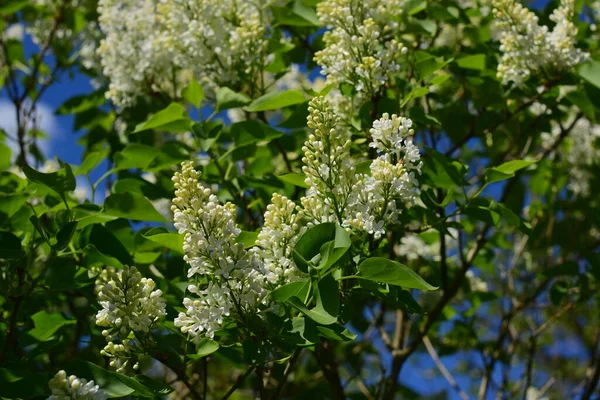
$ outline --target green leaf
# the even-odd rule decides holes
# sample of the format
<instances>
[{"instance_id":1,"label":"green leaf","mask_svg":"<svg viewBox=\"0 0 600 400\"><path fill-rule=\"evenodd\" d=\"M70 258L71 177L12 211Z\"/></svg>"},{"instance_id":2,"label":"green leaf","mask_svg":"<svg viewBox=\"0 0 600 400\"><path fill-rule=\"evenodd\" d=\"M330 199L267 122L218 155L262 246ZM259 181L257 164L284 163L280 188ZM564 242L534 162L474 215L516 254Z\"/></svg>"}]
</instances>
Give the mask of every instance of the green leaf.
<instances>
[{"instance_id":1,"label":"green leaf","mask_svg":"<svg viewBox=\"0 0 600 400\"><path fill-rule=\"evenodd\" d=\"M185 99L191 104L195 106L195 107L199 109L200 105L204 98L204 92L202 87L196 80L192 78L189 84L182 90L182 94Z\"/></svg>"},{"instance_id":2,"label":"green leaf","mask_svg":"<svg viewBox=\"0 0 600 400\"><path fill-rule=\"evenodd\" d=\"M92 170L97 167L104 158L109 154L105 151L95 151L87 154L82 163L75 171L75 175L86 175Z\"/></svg>"},{"instance_id":3,"label":"green leaf","mask_svg":"<svg viewBox=\"0 0 600 400\"><path fill-rule=\"evenodd\" d=\"M76 320L69 320L65 318L59 313L49 313L45 311L40 311L31 317L35 327L27 332L28 335L38 341L43 342L48 340L60 329L64 326L75 324Z\"/></svg>"},{"instance_id":4,"label":"green leaf","mask_svg":"<svg viewBox=\"0 0 600 400\"><path fill-rule=\"evenodd\" d=\"M255 246L257 238L258 238L258 232L242 231L241 231L239 235L236 237L236 241L243 244L245 248L249 248Z\"/></svg>"},{"instance_id":5,"label":"green leaf","mask_svg":"<svg viewBox=\"0 0 600 400\"><path fill-rule=\"evenodd\" d=\"M219 349L219 344L215 341L208 338L204 338L199 341L196 347L196 354L187 354L188 359L196 360L201 359L213 353Z\"/></svg>"},{"instance_id":6,"label":"green leaf","mask_svg":"<svg viewBox=\"0 0 600 400\"><path fill-rule=\"evenodd\" d=\"M9 168L12 164L11 160L12 156L12 152L10 148L10 147L3 143L0 143L0 170L5 170Z\"/></svg>"},{"instance_id":7,"label":"green leaf","mask_svg":"<svg viewBox=\"0 0 600 400\"><path fill-rule=\"evenodd\" d=\"M321 270L321 273L325 272L339 260L347 251L351 245L351 241L349 236L345 229L336 224L335 227L335 233L334 240L328 242L321 246L319 264L313 268Z\"/></svg>"},{"instance_id":8,"label":"green leaf","mask_svg":"<svg viewBox=\"0 0 600 400\"><path fill-rule=\"evenodd\" d=\"M0 231L0 258L9 259L16 259L24 257L25 253L22 249L21 240L16 236L12 233L4 231Z\"/></svg>"},{"instance_id":9,"label":"green leaf","mask_svg":"<svg viewBox=\"0 0 600 400\"><path fill-rule=\"evenodd\" d=\"M99 90L88 94L78 95L70 98L58 107L55 114L62 115L75 114L90 110L99 107L105 103L106 99L104 94L104 90Z\"/></svg>"},{"instance_id":10,"label":"green leaf","mask_svg":"<svg viewBox=\"0 0 600 400\"><path fill-rule=\"evenodd\" d=\"M425 0L409 0L404 4L403 8L403 12L411 16L417 14L422 11L426 9L427 5L427 1Z\"/></svg>"},{"instance_id":11,"label":"green leaf","mask_svg":"<svg viewBox=\"0 0 600 400\"><path fill-rule=\"evenodd\" d=\"M147 198L136 193L115 193L108 197L104 203L104 212L109 215L127 219L143 221L166 222L166 220L154 207Z\"/></svg>"},{"instance_id":12,"label":"green leaf","mask_svg":"<svg viewBox=\"0 0 600 400\"><path fill-rule=\"evenodd\" d=\"M47 232L43 225L41 223L39 219L36 215L32 215L29 219L32 224L43 239L47 242L49 241L49 237Z\"/></svg>"},{"instance_id":13,"label":"green leaf","mask_svg":"<svg viewBox=\"0 0 600 400\"><path fill-rule=\"evenodd\" d=\"M94 245L91 244L86 246L83 250L84 255L83 266L89 269L93 267L97 267L110 266L117 268L123 268L123 263L116 258L109 255L106 255L99 251ZM122 261L126 264L132 263L133 259L129 261ZM131 257L126 253L129 258Z\"/></svg>"},{"instance_id":14,"label":"green leaf","mask_svg":"<svg viewBox=\"0 0 600 400\"><path fill-rule=\"evenodd\" d=\"M343 228L334 223L322 223L311 228L302 235L296 244L293 251L293 258L298 268L307 274L309 267L322 270L322 273L336 263L346 252L349 248L351 243L349 237Z\"/></svg>"},{"instance_id":15,"label":"green leaf","mask_svg":"<svg viewBox=\"0 0 600 400\"><path fill-rule=\"evenodd\" d=\"M150 252L144 251L142 252L138 252L134 253L134 262L137 264L151 264L155 262L161 255L163 253L159 252Z\"/></svg>"},{"instance_id":16,"label":"green leaf","mask_svg":"<svg viewBox=\"0 0 600 400\"><path fill-rule=\"evenodd\" d=\"M334 317L321 308L317 308L309 309L305 306L301 300L296 297L291 297L286 303L295 308L303 314L319 324L324 325L330 325L337 322L337 317Z\"/></svg>"},{"instance_id":17,"label":"green leaf","mask_svg":"<svg viewBox=\"0 0 600 400\"><path fill-rule=\"evenodd\" d=\"M134 168L146 169L158 155L160 152L157 148L137 143L130 143L122 150L114 155L114 166L113 170L136 169Z\"/></svg>"},{"instance_id":18,"label":"green leaf","mask_svg":"<svg viewBox=\"0 0 600 400\"><path fill-rule=\"evenodd\" d=\"M296 297L303 300L307 297L310 286L310 281L306 280L300 280L283 285L278 287L270 293L271 299L275 302L284 302L292 297Z\"/></svg>"},{"instance_id":19,"label":"green leaf","mask_svg":"<svg viewBox=\"0 0 600 400\"><path fill-rule=\"evenodd\" d=\"M261 121L242 121L231 125L231 135L235 141L237 146L240 147L259 142L265 141L269 141L273 139L278 138L284 135L284 132L277 130L271 126Z\"/></svg>"},{"instance_id":20,"label":"green leaf","mask_svg":"<svg viewBox=\"0 0 600 400\"><path fill-rule=\"evenodd\" d=\"M292 10L294 14L299 16L309 23L314 26L320 26L320 21L314 9L305 5L303 1L299 0L295 0L292 7Z\"/></svg>"},{"instance_id":21,"label":"green leaf","mask_svg":"<svg viewBox=\"0 0 600 400\"><path fill-rule=\"evenodd\" d=\"M340 306L339 282L330 274L320 280L316 286L314 286L314 292L316 303L315 310L322 310L332 317L338 318Z\"/></svg>"},{"instance_id":22,"label":"green leaf","mask_svg":"<svg viewBox=\"0 0 600 400\"><path fill-rule=\"evenodd\" d=\"M4 384L0 383L2 388L2 398L16 399L45 398L49 393L47 388L48 384L48 377L42 374L36 373L31 373L24 377L13 381L8 384Z\"/></svg>"},{"instance_id":23,"label":"green leaf","mask_svg":"<svg viewBox=\"0 0 600 400\"><path fill-rule=\"evenodd\" d=\"M423 174L431 184L433 186L444 189L450 189L464 184L464 176L466 172L465 167L456 161L453 161L444 155L432 149L427 148L427 154L432 155L424 160Z\"/></svg>"},{"instance_id":24,"label":"green leaf","mask_svg":"<svg viewBox=\"0 0 600 400\"><path fill-rule=\"evenodd\" d=\"M393 285L400 286L404 288L409 288L425 290L435 290L438 288L431 285L409 268L395 261L380 257L374 257L364 260L358 267L358 271L360 275L357 278Z\"/></svg>"},{"instance_id":25,"label":"green leaf","mask_svg":"<svg viewBox=\"0 0 600 400\"><path fill-rule=\"evenodd\" d=\"M116 258L120 262L126 265L132 265L133 260L129 252L122 242L108 228L99 224L93 224L85 229L83 236L84 243L93 245L100 252L104 255ZM87 235L87 242L85 239Z\"/></svg>"},{"instance_id":26,"label":"green leaf","mask_svg":"<svg viewBox=\"0 0 600 400\"><path fill-rule=\"evenodd\" d=\"M410 100L424 96L428 94L429 92L429 88L427 87L416 87L412 89L412 90L406 97L401 104L401 107L404 107Z\"/></svg>"},{"instance_id":27,"label":"green leaf","mask_svg":"<svg viewBox=\"0 0 600 400\"><path fill-rule=\"evenodd\" d=\"M221 87L218 91L216 95L217 106L217 110L220 111L233 108L238 108L244 106L248 104L252 101L249 97L244 94L235 92L227 87Z\"/></svg>"},{"instance_id":28,"label":"green leaf","mask_svg":"<svg viewBox=\"0 0 600 400\"><path fill-rule=\"evenodd\" d=\"M77 221L73 221L68 223L60 229L56 236L57 243L53 246L56 251L60 251L66 248L71 240L75 232L77 225Z\"/></svg>"},{"instance_id":29,"label":"green leaf","mask_svg":"<svg viewBox=\"0 0 600 400\"><path fill-rule=\"evenodd\" d=\"M158 129L175 132L189 131L191 128L191 121L187 115L184 107L180 104L176 103L172 103L167 107L151 116L147 121L137 125L133 133L136 133L151 129Z\"/></svg>"},{"instance_id":30,"label":"green leaf","mask_svg":"<svg viewBox=\"0 0 600 400\"><path fill-rule=\"evenodd\" d=\"M283 182L289 183L295 186L296 186L303 188L309 188L309 186L305 182L306 177L302 174L296 173L288 173L286 174L277 176L277 178Z\"/></svg>"},{"instance_id":31,"label":"green leaf","mask_svg":"<svg viewBox=\"0 0 600 400\"><path fill-rule=\"evenodd\" d=\"M43 173L35 170L28 166L23 166L23 171L29 180L47 186L56 192L64 199L65 192L71 192L75 190L76 186L76 180L69 164L64 163L59 160L61 167L61 169L55 172L49 173Z\"/></svg>"},{"instance_id":32,"label":"green leaf","mask_svg":"<svg viewBox=\"0 0 600 400\"><path fill-rule=\"evenodd\" d=\"M575 90L567 93L565 98L580 109L585 116L587 118L593 121L596 119L596 108L589 98L584 90Z\"/></svg>"},{"instance_id":33,"label":"green leaf","mask_svg":"<svg viewBox=\"0 0 600 400\"><path fill-rule=\"evenodd\" d=\"M352 333L342 326L337 324L334 324L329 326L323 326L317 325L316 328L318 332L319 336L321 336L332 340L339 341L351 341L356 339L357 335Z\"/></svg>"},{"instance_id":34,"label":"green leaf","mask_svg":"<svg viewBox=\"0 0 600 400\"><path fill-rule=\"evenodd\" d=\"M465 69L480 70L485 70L486 66L485 54L473 54L475 55L470 55L456 60L457 65L461 68Z\"/></svg>"},{"instance_id":35,"label":"green leaf","mask_svg":"<svg viewBox=\"0 0 600 400\"><path fill-rule=\"evenodd\" d=\"M308 115L308 102L304 102L296 106L294 110L289 117L282 122L278 124L278 127L288 129L295 129L302 128L306 127L306 119Z\"/></svg>"},{"instance_id":36,"label":"green leaf","mask_svg":"<svg viewBox=\"0 0 600 400\"><path fill-rule=\"evenodd\" d=\"M531 226L529 222L525 221L511 210L504 205L498 203L494 203L490 208L496 212L505 219L509 226L516 227L522 232L528 235L531 234Z\"/></svg>"},{"instance_id":37,"label":"green leaf","mask_svg":"<svg viewBox=\"0 0 600 400\"><path fill-rule=\"evenodd\" d=\"M255 112L268 110L279 109L296 104L299 104L305 102L304 94L298 90L289 90L282 92L272 92L260 97L251 103L248 107L248 111Z\"/></svg>"},{"instance_id":38,"label":"green leaf","mask_svg":"<svg viewBox=\"0 0 600 400\"><path fill-rule=\"evenodd\" d=\"M169 232L164 228L160 227L156 227L142 234L143 237L149 240L162 246L177 252L183 255L183 236L175 232Z\"/></svg>"},{"instance_id":39,"label":"green leaf","mask_svg":"<svg viewBox=\"0 0 600 400\"><path fill-rule=\"evenodd\" d=\"M295 0L292 5L292 7L271 6L270 7L273 14L276 25L306 27L319 26L320 22L314 10L306 5L300 0Z\"/></svg>"},{"instance_id":40,"label":"green leaf","mask_svg":"<svg viewBox=\"0 0 600 400\"><path fill-rule=\"evenodd\" d=\"M149 390L152 394L152 396L148 396L154 398L157 396L165 396L173 392L173 388L167 385L162 382L157 381L145 375L135 375L133 379L136 381L147 390Z\"/></svg>"},{"instance_id":41,"label":"green leaf","mask_svg":"<svg viewBox=\"0 0 600 400\"><path fill-rule=\"evenodd\" d=\"M491 183L501 181L515 176L515 172L516 172L537 162L534 160L513 160L502 164L497 167L488 168L485 170L486 182Z\"/></svg>"},{"instance_id":42,"label":"green leaf","mask_svg":"<svg viewBox=\"0 0 600 400\"><path fill-rule=\"evenodd\" d=\"M417 73L420 80L423 80L429 77L430 75L449 64L453 59L445 60L441 58L437 58L430 54L423 51L418 52L420 58L415 62L414 67Z\"/></svg>"},{"instance_id":43,"label":"green leaf","mask_svg":"<svg viewBox=\"0 0 600 400\"><path fill-rule=\"evenodd\" d=\"M0 194L0 216L10 218L22 207L31 196L28 194L20 194L8 195Z\"/></svg>"},{"instance_id":44,"label":"green leaf","mask_svg":"<svg viewBox=\"0 0 600 400\"><path fill-rule=\"evenodd\" d=\"M8 4L4 5L0 7L0 16L3 16L13 14L25 7L25 6L29 4L29 0L12 0L14 1L9 1Z\"/></svg>"},{"instance_id":45,"label":"green leaf","mask_svg":"<svg viewBox=\"0 0 600 400\"><path fill-rule=\"evenodd\" d=\"M582 78L598 88L600 88L600 62L593 60L579 66L578 71L578 75Z\"/></svg>"}]
</instances>

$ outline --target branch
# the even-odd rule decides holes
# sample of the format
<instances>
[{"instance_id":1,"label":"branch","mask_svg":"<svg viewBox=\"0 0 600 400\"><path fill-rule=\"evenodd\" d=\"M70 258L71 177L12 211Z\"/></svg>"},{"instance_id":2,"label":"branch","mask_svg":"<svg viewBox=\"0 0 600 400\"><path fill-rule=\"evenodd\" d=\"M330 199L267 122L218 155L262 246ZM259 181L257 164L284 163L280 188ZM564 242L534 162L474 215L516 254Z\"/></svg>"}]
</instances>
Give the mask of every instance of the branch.
<instances>
[{"instance_id":1,"label":"branch","mask_svg":"<svg viewBox=\"0 0 600 400\"><path fill-rule=\"evenodd\" d=\"M229 398L243 383L248 376L253 372L256 367L257 366L252 366L242 375L238 376L238 377L235 383L222 398L222 400L225 400Z\"/></svg>"},{"instance_id":2,"label":"branch","mask_svg":"<svg viewBox=\"0 0 600 400\"><path fill-rule=\"evenodd\" d=\"M451 386L463 400L469 400L469 396L460 388L450 373L446 368L439 357L427 335L423 337L423 342L429 354L442 374Z\"/></svg>"},{"instance_id":3,"label":"branch","mask_svg":"<svg viewBox=\"0 0 600 400\"><path fill-rule=\"evenodd\" d=\"M345 395L337 367L337 365L331 353L331 343L326 341L314 347L315 348L315 354L317 361L323 372L324 376L330 385L332 391L332 395L335 400L345 400Z\"/></svg>"},{"instance_id":4,"label":"branch","mask_svg":"<svg viewBox=\"0 0 600 400\"><path fill-rule=\"evenodd\" d=\"M276 400L280 397L289 375L292 371L295 364L298 359L302 349L298 348L294 353L291 358L288 362L284 371L283 376L280 381L272 397L272 400Z\"/></svg>"}]
</instances>

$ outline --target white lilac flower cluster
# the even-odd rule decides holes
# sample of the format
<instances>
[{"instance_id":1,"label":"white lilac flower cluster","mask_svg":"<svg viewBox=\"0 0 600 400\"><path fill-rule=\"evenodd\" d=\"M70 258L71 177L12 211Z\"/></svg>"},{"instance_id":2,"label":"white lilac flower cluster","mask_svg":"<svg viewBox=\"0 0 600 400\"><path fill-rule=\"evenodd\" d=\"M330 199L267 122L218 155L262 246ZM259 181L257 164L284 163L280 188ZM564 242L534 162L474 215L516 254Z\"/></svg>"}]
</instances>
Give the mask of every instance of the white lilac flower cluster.
<instances>
[{"instance_id":1,"label":"white lilac flower cluster","mask_svg":"<svg viewBox=\"0 0 600 400\"><path fill-rule=\"evenodd\" d=\"M340 126L338 117L334 114L327 101L322 98L316 98L311 101L309 108L308 127L315 129L304 145L303 170L306 176L306 182L310 187L305 198L301 199L304 214L313 224L336 221L346 228L364 231L379 239L385 232L385 226L396 222L401 211L396 202L412 203L419 191L415 173L420 173L421 164L419 151L409 138L414 134L411 120L393 115L384 114L382 118L374 122L371 132L372 142L370 146L377 150L379 156L371 162L368 173L357 173L349 152L350 140L349 133Z\"/></svg>"},{"instance_id":2,"label":"white lilac flower cluster","mask_svg":"<svg viewBox=\"0 0 600 400\"><path fill-rule=\"evenodd\" d=\"M46 400L106 400L109 395L98 387L93 380L89 381L75 376L74 375L68 376L64 370L60 370L49 382L49 387L52 394Z\"/></svg>"},{"instance_id":3,"label":"white lilac flower cluster","mask_svg":"<svg viewBox=\"0 0 600 400\"><path fill-rule=\"evenodd\" d=\"M232 203L220 204L216 196L199 182L200 173L194 169L193 162L183 162L182 171L174 174L173 181L176 189L172 207L175 225L179 233L184 235L184 259L190 266L187 276L197 280L198 284L189 286L188 290L194 297L186 297L183 302L187 312L181 312L175 320L175 326L179 327L183 333L189 333L193 338L201 334L212 338L227 317L234 311L242 320L245 315L255 314L261 302L266 301L265 279L259 269L255 253L245 250L243 244L236 241L240 231L235 222L236 208ZM200 284L203 277L208 280L208 284Z\"/></svg>"},{"instance_id":4,"label":"white lilac flower cluster","mask_svg":"<svg viewBox=\"0 0 600 400\"><path fill-rule=\"evenodd\" d=\"M419 257L430 260L436 261L440 261L440 249L439 232L434 230L428 230L418 235L407 235L402 237L395 251L399 255L404 257L408 260L418 260ZM449 253L454 252L458 245L457 240L459 232L453 228L449 228L449 234L445 235L446 245L446 251ZM435 238L434 242L430 242L432 238Z\"/></svg>"},{"instance_id":5,"label":"white lilac flower cluster","mask_svg":"<svg viewBox=\"0 0 600 400\"><path fill-rule=\"evenodd\" d=\"M553 157L568 164L569 179L568 186L569 190L576 195L586 197L590 194L590 180L594 177L589 168L600 160L600 126L590 121L586 118L580 118L574 125L564 143L553 153ZM542 147L546 149L552 148L554 144L561 134L561 128L557 123L553 124L551 132L543 133L541 137L542 141ZM571 124L574 118L575 112L574 111L566 123Z\"/></svg>"},{"instance_id":6,"label":"white lilac flower cluster","mask_svg":"<svg viewBox=\"0 0 600 400\"><path fill-rule=\"evenodd\" d=\"M241 2L234 0L159 0L158 11L167 36L168 45L172 52L175 61L180 67L191 70L194 76L201 77L204 84L211 89L223 82L235 86L243 74L258 81L265 60L267 56L268 38L266 27L270 24L271 17L265 0L252 0Z\"/></svg>"},{"instance_id":7,"label":"white lilac flower cluster","mask_svg":"<svg viewBox=\"0 0 600 400\"><path fill-rule=\"evenodd\" d=\"M320 21L330 29L323 37L325 48L315 54L315 60L322 68L322 74L327 76L327 84L332 84L336 89L331 92L330 97L337 113L341 115L352 114L352 108L377 95L391 74L399 70L398 59L408 49L395 39L399 24L397 18L401 11L404 0L327 0L317 4L317 13ZM356 90L356 96L342 96L338 89L341 84L347 84Z\"/></svg>"},{"instance_id":8,"label":"white lilac flower cluster","mask_svg":"<svg viewBox=\"0 0 600 400\"><path fill-rule=\"evenodd\" d=\"M253 250L260 261L261 269L266 281L270 284L277 286L291 282L301 277L300 273L295 264L292 257L293 248L299 238L307 228L302 223L304 212L297 209L296 204L284 196L274 193L271 202L267 207L264 217L264 223L256 241L256 246Z\"/></svg>"},{"instance_id":9,"label":"white lilac flower cluster","mask_svg":"<svg viewBox=\"0 0 600 400\"><path fill-rule=\"evenodd\" d=\"M164 301L161 290L156 288L155 282L151 279L142 277L141 273L134 267L125 266L123 270L109 273L108 281L98 294L98 301L102 307L96 315L96 325L107 328L102 333L108 342L101 354L112 358L110 365L117 368L117 371L123 371L128 365L130 360L134 360L138 351L138 342L135 333L148 333L156 322L166 314ZM133 366L134 370L138 368L137 362Z\"/></svg>"},{"instance_id":10,"label":"white lilac flower cluster","mask_svg":"<svg viewBox=\"0 0 600 400\"><path fill-rule=\"evenodd\" d=\"M420 174L421 164L419 150L410 139L415 134L410 119L384 113L382 118L373 122L373 127L370 131L372 140L370 147L375 148L379 155L370 165L370 174L358 174L351 191L351 196L348 202L349 213L353 217L348 219L347 224L352 227L366 231L378 239L385 233L384 226L388 223L396 223L400 212L396 205L397 200L406 203L413 203L419 191L415 173Z\"/></svg>"},{"instance_id":11,"label":"white lilac flower cluster","mask_svg":"<svg viewBox=\"0 0 600 400\"><path fill-rule=\"evenodd\" d=\"M271 17L265 0L254 0L242 2L234 0L100 0L98 7L100 25L105 37L99 48L104 74L111 81L107 96L119 106L126 107L133 104L138 95L153 93L163 93L175 99L190 77L195 77L207 90L213 90L223 83L234 86L245 77L251 82L261 83L263 65L267 64L269 34L267 30Z\"/></svg>"},{"instance_id":12,"label":"white lilac flower cluster","mask_svg":"<svg viewBox=\"0 0 600 400\"><path fill-rule=\"evenodd\" d=\"M500 49L503 54L497 71L498 77L502 79L503 85L513 81L518 85L522 84L531 74L538 73L550 74L566 70L588 59L590 55L575 47L575 37L577 33L577 29L572 21L574 14L574 0L561 0L559 7L554 10L550 18L555 24L551 32L547 26L540 26L536 14L515 0L493 0L493 12L496 19L495 25L501 44Z\"/></svg>"},{"instance_id":13,"label":"white lilac flower cluster","mask_svg":"<svg viewBox=\"0 0 600 400\"><path fill-rule=\"evenodd\" d=\"M175 91L181 80L180 75L172 62L172 55L169 49L166 37L159 26L155 0L99 0L98 6L99 20L100 27L105 36L98 49L98 53L101 58L103 73L110 81L109 88L106 94L115 104L121 107L131 106L138 95L149 92L167 93L172 96L176 95Z\"/></svg>"}]
</instances>

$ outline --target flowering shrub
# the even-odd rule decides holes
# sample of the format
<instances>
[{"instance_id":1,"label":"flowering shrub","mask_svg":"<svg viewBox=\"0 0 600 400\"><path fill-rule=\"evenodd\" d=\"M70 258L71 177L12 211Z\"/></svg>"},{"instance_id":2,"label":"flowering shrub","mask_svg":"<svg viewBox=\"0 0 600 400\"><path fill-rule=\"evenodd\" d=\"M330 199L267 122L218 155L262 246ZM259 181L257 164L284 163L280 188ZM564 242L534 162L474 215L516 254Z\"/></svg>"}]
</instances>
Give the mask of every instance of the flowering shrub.
<instances>
[{"instance_id":1,"label":"flowering shrub","mask_svg":"<svg viewBox=\"0 0 600 400\"><path fill-rule=\"evenodd\" d=\"M192 398L196 399L365 398L370 399L479 398L573 398L588 400L600 394L598 283L600 277L598 200L600 133L600 58L597 28L600 7L596 1L555 0L533 6L514 0L248 0L7 0L0 5L0 309L0 397L20 399ZM44 146L43 104L70 78L88 79L94 91L67 99L55 111L81 135L67 150Z\"/></svg>"}]
</instances>

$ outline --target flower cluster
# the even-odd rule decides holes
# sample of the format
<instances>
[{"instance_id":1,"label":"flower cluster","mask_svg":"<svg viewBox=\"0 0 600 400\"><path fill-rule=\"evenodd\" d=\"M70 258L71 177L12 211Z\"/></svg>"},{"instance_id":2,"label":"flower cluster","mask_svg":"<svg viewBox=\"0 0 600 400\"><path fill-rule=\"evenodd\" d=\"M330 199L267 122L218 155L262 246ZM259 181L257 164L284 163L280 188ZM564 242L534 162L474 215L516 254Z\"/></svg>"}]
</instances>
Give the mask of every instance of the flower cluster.
<instances>
[{"instance_id":1,"label":"flower cluster","mask_svg":"<svg viewBox=\"0 0 600 400\"><path fill-rule=\"evenodd\" d=\"M254 253L245 250L243 244L236 241L240 231L235 222L236 209L232 203L221 205L215 195L198 181L200 174L194 169L193 162L183 162L182 171L175 174L173 180L176 189L172 207L176 227L180 234L184 234L184 260L189 263L188 276L197 280L198 285L189 285L188 290L195 298L185 298L183 303L186 309L175 320L175 325L185 332L196 338L201 333L212 338L215 331L219 329L225 318L235 311L240 318L255 312L258 306L265 298L264 278L259 270ZM209 282L200 289L202 278L206 278Z\"/></svg>"},{"instance_id":2,"label":"flower cluster","mask_svg":"<svg viewBox=\"0 0 600 400\"><path fill-rule=\"evenodd\" d=\"M350 138L348 132L338 124L339 120L327 102L322 98L315 98L309 105L308 127L315 129L303 147L305 155L303 171L306 176L306 182L310 187L305 198L301 199L304 213L312 223L330 222L335 221L348 228L368 232L378 239L385 233L384 225L396 222L401 209L397 207L397 201L409 203L414 201L418 192L418 184L414 173L420 173L421 164L419 151L409 138L415 133L411 128L413 122L408 119L386 114L379 120L375 121L370 132L373 140L370 146L376 149L379 153L376 159L371 162L368 173L357 173L349 154Z\"/></svg>"},{"instance_id":3,"label":"flower cluster","mask_svg":"<svg viewBox=\"0 0 600 400\"><path fill-rule=\"evenodd\" d=\"M493 0L493 10L496 21L496 26L501 44L500 49L504 54L498 67L498 76L506 84L511 81L521 85L532 73L543 72L547 74L566 70L588 59L590 55L575 47L575 37L578 31L572 21L574 14L574 0L561 0L560 6L554 10L550 18L556 24L551 32L547 26L540 26L538 17L526 7L515 0Z\"/></svg>"},{"instance_id":4,"label":"flower cluster","mask_svg":"<svg viewBox=\"0 0 600 400\"><path fill-rule=\"evenodd\" d=\"M175 98L190 77L194 77L209 89L214 89L224 83L235 86L240 80L246 78L251 82L261 82L262 71L268 55L268 27L271 18L264 0L241 2L228 0L100 0L98 8L100 25L106 37L102 42L99 49L105 75L111 80L107 96L121 107L131 106L138 95L159 92Z\"/></svg>"},{"instance_id":5,"label":"flower cluster","mask_svg":"<svg viewBox=\"0 0 600 400\"><path fill-rule=\"evenodd\" d=\"M109 89L106 94L118 106L125 107L133 104L137 96L147 92L165 92L174 96L178 81L178 73L172 62L172 58L167 45L165 36L159 26L156 11L156 0L100 0L98 4L99 24L106 37L101 41L98 51L102 61L103 73L110 81Z\"/></svg>"},{"instance_id":6,"label":"flower cluster","mask_svg":"<svg viewBox=\"0 0 600 400\"><path fill-rule=\"evenodd\" d=\"M441 258L440 254L441 250L440 236L440 232L432 229L429 229L417 235L407 235L403 236L395 249L395 253L405 258L410 261L417 260L421 258L428 260L439 261ZM453 228L449 228L447 233L444 237L446 250L448 258L456 257L457 253L459 231Z\"/></svg>"},{"instance_id":7,"label":"flower cluster","mask_svg":"<svg viewBox=\"0 0 600 400\"><path fill-rule=\"evenodd\" d=\"M166 315L165 306L161 290L155 290L156 285L152 279L144 278L135 267L126 267L122 270L110 274L108 282L98 294L98 299L102 309L96 314L96 325L107 328L102 333L108 343L101 353L114 359L109 363L119 371L123 371L137 352L138 344L135 333L148 333L152 327L162 316ZM137 370L137 362L133 367Z\"/></svg>"},{"instance_id":8,"label":"flower cluster","mask_svg":"<svg viewBox=\"0 0 600 400\"><path fill-rule=\"evenodd\" d=\"M355 89L358 104L376 95L392 73L399 69L398 60L401 54L406 53L407 49L394 38L399 25L396 18L402 9L403 0L388 0L384 1L370 0L366 1L350 0L327 0L318 4L317 13L321 21L330 29L323 37L325 48L315 54L315 60L322 68L322 73L327 76L327 82L337 88L342 84L346 84ZM335 111L344 114L351 113L353 99L343 99L338 91L333 91L332 94L340 104Z\"/></svg>"},{"instance_id":9,"label":"flower cluster","mask_svg":"<svg viewBox=\"0 0 600 400\"><path fill-rule=\"evenodd\" d=\"M588 169L600 160L600 126L590 121L586 118L580 118L574 125L565 141L564 145L559 147L552 156L568 163L569 180L568 187L570 191L577 195L587 197L590 192L590 181L593 177L593 173ZM562 129L558 124L553 124L551 132L542 134L542 146L546 149L552 148L561 135ZM573 123L574 112L566 123Z\"/></svg>"},{"instance_id":10,"label":"flower cluster","mask_svg":"<svg viewBox=\"0 0 600 400\"><path fill-rule=\"evenodd\" d=\"M179 66L191 70L195 76L203 78L202 80L210 89L226 81L228 85L235 85L241 77L240 71L252 78L257 78L267 53L267 42L266 28L270 21L270 16L264 0L255 0L243 2L232 0L160 0L158 8L161 20L165 27L167 40L175 60Z\"/></svg>"},{"instance_id":11,"label":"flower cluster","mask_svg":"<svg viewBox=\"0 0 600 400\"><path fill-rule=\"evenodd\" d=\"M311 223L331 222L336 221L342 224L342 216L349 197L355 170L349 151L351 142L349 132L340 126L339 119L334 113L328 102L323 97L317 97L310 102L309 106L308 127L314 129L302 149L304 153L302 160L304 164L303 171L306 177L305 182L310 188L305 198L301 199L306 215Z\"/></svg>"},{"instance_id":12,"label":"flower cluster","mask_svg":"<svg viewBox=\"0 0 600 400\"><path fill-rule=\"evenodd\" d=\"M47 400L105 400L108 398L108 394L95 385L93 380L88 382L85 379L79 378L73 375L68 376L64 370L60 370L49 382L49 387L52 395L47 398Z\"/></svg>"},{"instance_id":13,"label":"flower cluster","mask_svg":"<svg viewBox=\"0 0 600 400\"><path fill-rule=\"evenodd\" d=\"M385 233L384 227L386 223L396 223L400 211L395 204L397 200L407 203L414 202L418 193L418 183L414 173L420 173L421 164L419 151L409 138L414 134L411 120L393 115L385 113L381 119L374 121L373 127L370 131L372 141L369 146L377 149L379 156L370 164L370 174L358 174L357 179L352 188L348 205L350 218L346 221L347 225L367 232L374 235L377 240Z\"/></svg>"},{"instance_id":14,"label":"flower cluster","mask_svg":"<svg viewBox=\"0 0 600 400\"><path fill-rule=\"evenodd\" d=\"M264 225L259 233L254 250L257 256L261 260L262 272L267 282L271 284L279 285L291 282L300 276L292 258L292 249L298 239L306 229L301 222L304 217L303 210L296 212L296 204L284 196L274 193L271 202L267 207L264 217Z\"/></svg>"}]
</instances>

